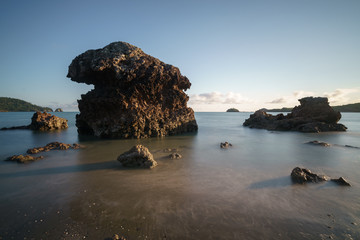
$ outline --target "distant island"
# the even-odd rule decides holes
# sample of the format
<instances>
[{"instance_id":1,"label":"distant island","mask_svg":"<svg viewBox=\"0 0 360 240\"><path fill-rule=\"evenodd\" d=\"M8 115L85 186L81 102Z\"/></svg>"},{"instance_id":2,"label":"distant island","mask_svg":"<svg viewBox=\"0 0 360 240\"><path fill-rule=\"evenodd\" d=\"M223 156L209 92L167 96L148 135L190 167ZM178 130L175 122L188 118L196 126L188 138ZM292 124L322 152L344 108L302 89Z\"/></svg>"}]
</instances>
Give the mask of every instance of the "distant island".
<instances>
[{"instance_id":1,"label":"distant island","mask_svg":"<svg viewBox=\"0 0 360 240\"><path fill-rule=\"evenodd\" d=\"M0 97L0 112L34 112L39 111L48 112L52 112L53 110L51 108L38 106L22 100L13 98L4 97Z\"/></svg>"},{"instance_id":2,"label":"distant island","mask_svg":"<svg viewBox=\"0 0 360 240\"><path fill-rule=\"evenodd\" d=\"M344 112L360 112L360 103L353 103L355 104L351 104L336 106L332 106L333 109L337 111ZM263 108L265 109L260 109L266 112L291 112L291 111L293 108L284 107L280 109L269 109Z\"/></svg>"},{"instance_id":3,"label":"distant island","mask_svg":"<svg viewBox=\"0 0 360 240\"><path fill-rule=\"evenodd\" d=\"M227 112L239 112L239 110L235 108L231 108L226 111Z\"/></svg>"}]
</instances>

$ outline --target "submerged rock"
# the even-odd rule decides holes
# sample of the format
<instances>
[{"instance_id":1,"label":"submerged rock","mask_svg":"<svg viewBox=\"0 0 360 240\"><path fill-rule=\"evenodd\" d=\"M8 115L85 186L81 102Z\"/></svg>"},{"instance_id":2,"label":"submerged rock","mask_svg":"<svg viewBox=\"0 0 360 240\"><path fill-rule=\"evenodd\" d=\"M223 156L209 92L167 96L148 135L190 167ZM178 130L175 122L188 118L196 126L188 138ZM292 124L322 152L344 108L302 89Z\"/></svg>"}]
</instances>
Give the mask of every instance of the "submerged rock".
<instances>
[{"instance_id":1,"label":"submerged rock","mask_svg":"<svg viewBox=\"0 0 360 240\"><path fill-rule=\"evenodd\" d=\"M173 153L168 156L172 159L181 159L182 157L183 156L178 153Z\"/></svg>"},{"instance_id":2,"label":"submerged rock","mask_svg":"<svg viewBox=\"0 0 360 240\"><path fill-rule=\"evenodd\" d=\"M35 161L41 159L43 159L43 156L34 157L29 155L14 155L6 159L6 161L12 161L20 163L26 163Z\"/></svg>"},{"instance_id":3,"label":"submerged rock","mask_svg":"<svg viewBox=\"0 0 360 240\"><path fill-rule=\"evenodd\" d=\"M346 131L347 128L344 125L336 123L340 120L341 116L340 112L333 110L329 105L327 98L317 97L307 97L299 100L301 105L294 107L290 113L286 115L281 114L275 115L268 114L263 110L258 110L247 119L245 121L242 125L252 128L257 128L270 130L289 131L312 132L341 131Z\"/></svg>"},{"instance_id":4,"label":"submerged rock","mask_svg":"<svg viewBox=\"0 0 360 240\"><path fill-rule=\"evenodd\" d=\"M42 112L36 112L32 117L30 125L22 126L17 126L8 128L4 128L0 129L1 130L8 130L25 129L38 130L43 131L60 130L67 129L68 127L68 123L67 125L68 120L50 114L45 112L41 113Z\"/></svg>"},{"instance_id":5,"label":"submerged rock","mask_svg":"<svg viewBox=\"0 0 360 240\"><path fill-rule=\"evenodd\" d=\"M220 146L220 148L225 149L230 148L228 147L232 147L232 144L228 142L224 142L223 144L221 141Z\"/></svg>"},{"instance_id":6,"label":"submerged rock","mask_svg":"<svg viewBox=\"0 0 360 240\"><path fill-rule=\"evenodd\" d=\"M186 76L181 75L180 70L172 65L166 64L155 58L145 53L139 48L124 42L114 42L101 49L89 50L75 58L70 65L67 77L76 82L94 85L94 89L81 97L78 101L80 113L76 117L76 124L79 134L89 134L101 137L118 138L141 138L163 136L197 131L198 127L192 109L187 107L187 102L189 98L184 91L190 88L191 84Z\"/></svg>"},{"instance_id":7,"label":"submerged rock","mask_svg":"<svg viewBox=\"0 0 360 240\"><path fill-rule=\"evenodd\" d=\"M327 147L328 147L332 145L328 143L315 140L314 141L310 141L306 143L308 144L320 146Z\"/></svg>"},{"instance_id":8,"label":"submerged rock","mask_svg":"<svg viewBox=\"0 0 360 240\"><path fill-rule=\"evenodd\" d=\"M73 144L68 144L57 142L52 142L43 147L32 148L27 150L27 153L30 154L35 154L40 152L44 152L52 150L60 150L75 149L79 149L80 147L80 145L75 143Z\"/></svg>"},{"instance_id":9,"label":"submerged rock","mask_svg":"<svg viewBox=\"0 0 360 240\"><path fill-rule=\"evenodd\" d=\"M121 162L124 167L131 167L148 168L152 168L156 166L157 166L157 162L154 160L153 156L148 149L142 145L136 145L128 151L120 155L117 159L117 160Z\"/></svg>"},{"instance_id":10,"label":"submerged rock","mask_svg":"<svg viewBox=\"0 0 360 240\"><path fill-rule=\"evenodd\" d=\"M327 181L327 180L326 176L320 175L313 173L308 169L304 168L297 167L292 170L291 175L292 180L297 183L303 184L307 182L318 182Z\"/></svg>"},{"instance_id":11,"label":"submerged rock","mask_svg":"<svg viewBox=\"0 0 360 240\"><path fill-rule=\"evenodd\" d=\"M351 185L345 178L341 177L337 179L332 179L330 180L338 184L339 185L347 186L351 186Z\"/></svg>"}]
</instances>

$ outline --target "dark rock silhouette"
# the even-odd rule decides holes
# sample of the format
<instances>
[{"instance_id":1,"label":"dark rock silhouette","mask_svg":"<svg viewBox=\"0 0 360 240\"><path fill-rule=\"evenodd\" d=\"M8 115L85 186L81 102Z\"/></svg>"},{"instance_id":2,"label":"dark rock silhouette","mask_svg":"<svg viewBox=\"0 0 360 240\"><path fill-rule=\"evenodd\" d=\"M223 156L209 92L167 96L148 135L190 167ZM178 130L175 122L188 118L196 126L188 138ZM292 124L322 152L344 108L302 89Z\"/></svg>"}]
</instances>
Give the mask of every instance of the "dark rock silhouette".
<instances>
[{"instance_id":1,"label":"dark rock silhouette","mask_svg":"<svg viewBox=\"0 0 360 240\"><path fill-rule=\"evenodd\" d=\"M101 49L89 50L75 58L70 65L67 77L76 82L94 85L94 89L81 97L78 101L80 113L76 118L76 125L80 134L89 134L102 137L117 138L141 138L163 136L197 131L198 127L192 109L187 107L188 96L183 92L192 86L187 77L181 75L180 70L172 65L166 64L155 58L145 53L139 48L124 42L114 42Z\"/></svg>"},{"instance_id":2,"label":"dark rock silhouette","mask_svg":"<svg viewBox=\"0 0 360 240\"><path fill-rule=\"evenodd\" d=\"M30 125L22 126L17 126L8 128L4 128L0 129L1 130L8 130L25 129L38 130L43 131L60 130L67 129L68 127L68 123L67 125L68 120L50 114L45 112L41 113L42 112L35 112L31 120L31 124Z\"/></svg>"},{"instance_id":3,"label":"dark rock silhouette","mask_svg":"<svg viewBox=\"0 0 360 240\"><path fill-rule=\"evenodd\" d=\"M346 131L347 128L344 125L336 123L340 120L341 116L340 112L334 110L329 106L328 99L319 97L316 98L312 97L307 97L299 100L301 105L293 108L291 113L287 114L288 115L279 114L275 116L267 113L263 110L259 110L252 114L249 119L246 119L243 125L252 128L257 128L270 130L289 131L312 132L341 131Z\"/></svg>"},{"instance_id":4,"label":"dark rock silhouette","mask_svg":"<svg viewBox=\"0 0 360 240\"><path fill-rule=\"evenodd\" d=\"M62 112L64 111L60 108L58 108L54 110L56 111L54 112Z\"/></svg>"},{"instance_id":5,"label":"dark rock silhouette","mask_svg":"<svg viewBox=\"0 0 360 240\"><path fill-rule=\"evenodd\" d=\"M230 148L228 147L232 147L232 144L228 142L224 142L223 144L221 141L220 146L220 148L225 149Z\"/></svg>"},{"instance_id":6,"label":"dark rock silhouette","mask_svg":"<svg viewBox=\"0 0 360 240\"><path fill-rule=\"evenodd\" d=\"M129 151L125 152L118 157L117 160L121 162L124 167L129 167L148 168L153 168L157 166L157 162L154 160L153 156L148 149L142 145L135 145L137 146L132 147Z\"/></svg>"}]
</instances>

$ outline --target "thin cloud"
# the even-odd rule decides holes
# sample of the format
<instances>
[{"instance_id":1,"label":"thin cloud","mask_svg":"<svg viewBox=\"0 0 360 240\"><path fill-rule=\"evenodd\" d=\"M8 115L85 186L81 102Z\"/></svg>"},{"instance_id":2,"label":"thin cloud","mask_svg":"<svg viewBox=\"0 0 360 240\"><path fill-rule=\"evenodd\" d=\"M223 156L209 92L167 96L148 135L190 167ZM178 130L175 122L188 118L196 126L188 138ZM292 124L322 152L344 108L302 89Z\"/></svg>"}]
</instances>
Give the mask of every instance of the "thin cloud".
<instances>
[{"instance_id":1,"label":"thin cloud","mask_svg":"<svg viewBox=\"0 0 360 240\"><path fill-rule=\"evenodd\" d=\"M350 99L349 95L353 93L359 92L359 90L357 89L337 89L333 92L329 92L331 93L326 92L322 94L326 97L327 97L332 104L336 104L345 103L349 101Z\"/></svg>"},{"instance_id":2,"label":"thin cloud","mask_svg":"<svg viewBox=\"0 0 360 240\"><path fill-rule=\"evenodd\" d=\"M210 93L194 94L190 96L189 104L240 104L253 102L248 98L244 97L243 95L239 93L230 92L223 94L225 93L216 92L212 92Z\"/></svg>"},{"instance_id":3,"label":"thin cloud","mask_svg":"<svg viewBox=\"0 0 360 240\"><path fill-rule=\"evenodd\" d=\"M275 104L286 103L286 99L283 97L279 98L273 100L267 103Z\"/></svg>"}]
</instances>

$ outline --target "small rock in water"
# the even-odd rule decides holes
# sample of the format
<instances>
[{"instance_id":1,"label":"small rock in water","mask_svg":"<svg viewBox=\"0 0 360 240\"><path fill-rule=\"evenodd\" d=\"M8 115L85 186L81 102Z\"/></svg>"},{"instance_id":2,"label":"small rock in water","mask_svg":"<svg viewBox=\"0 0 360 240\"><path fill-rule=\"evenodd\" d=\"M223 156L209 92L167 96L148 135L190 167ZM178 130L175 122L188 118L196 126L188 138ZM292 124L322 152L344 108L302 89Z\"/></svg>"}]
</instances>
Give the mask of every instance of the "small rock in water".
<instances>
[{"instance_id":1,"label":"small rock in water","mask_svg":"<svg viewBox=\"0 0 360 240\"><path fill-rule=\"evenodd\" d=\"M168 156L172 159L179 159L183 157L178 153L173 153Z\"/></svg>"},{"instance_id":2,"label":"small rock in water","mask_svg":"<svg viewBox=\"0 0 360 240\"><path fill-rule=\"evenodd\" d=\"M345 178L341 177L337 179L332 179L330 180L338 184L339 185L347 186L351 186L351 185Z\"/></svg>"},{"instance_id":3,"label":"small rock in water","mask_svg":"<svg viewBox=\"0 0 360 240\"><path fill-rule=\"evenodd\" d=\"M314 141L310 141L306 143L309 144L321 146L328 147L332 145L328 143L315 140Z\"/></svg>"},{"instance_id":4,"label":"small rock in water","mask_svg":"<svg viewBox=\"0 0 360 240\"><path fill-rule=\"evenodd\" d=\"M233 146L232 145L232 144L228 142L227 142L222 143L221 141L220 146L220 148L225 149Z\"/></svg>"},{"instance_id":5,"label":"small rock in water","mask_svg":"<svg viewBox=\"0 0 360 240\"><path fill-rule=\"evenodd\" d=\"M293 169L291 173L291 177L293 181L298 183L303 184L307 182L318 182L327 181L327 180L326 176L314 174L309 169L297 167Z\"/></svg>"},{"instance_id":6,"label":"small rock in water","mask_svg":"<svg viewBox=\"0 0 360 240\"><path fill-rule=\"evenodd\" d=\"M32 162L36 160L43 159L43 156L35 157L28 155L14 155L6 159L6 161L12 161L20 163L25 163Z\"/></svg>"},{"instance_id":7,"label":"small rock in water","mask_svg":"<svg viewBox=\"0 0 360 240\"><path fill-rule=\"evenodd\" d=\"M114 240L126 240L126 238L122 236L117 235L119 234L114 234L111 239Z\"/></svg>"},{"instance_id":8,"label":"small rock in water","mask_svg":"<svg viewBox=\"0 0 360 240\"><path fill-rule=\"evenodd\" d=\"M156 166L157 166L157 162L154 160L153 156L147 148L141 145L136 145L128 151L120 155L117 159L117 160L121 162L124 167L133 167L148 168L152 168Z\"/></svg>"}]
</instances>

